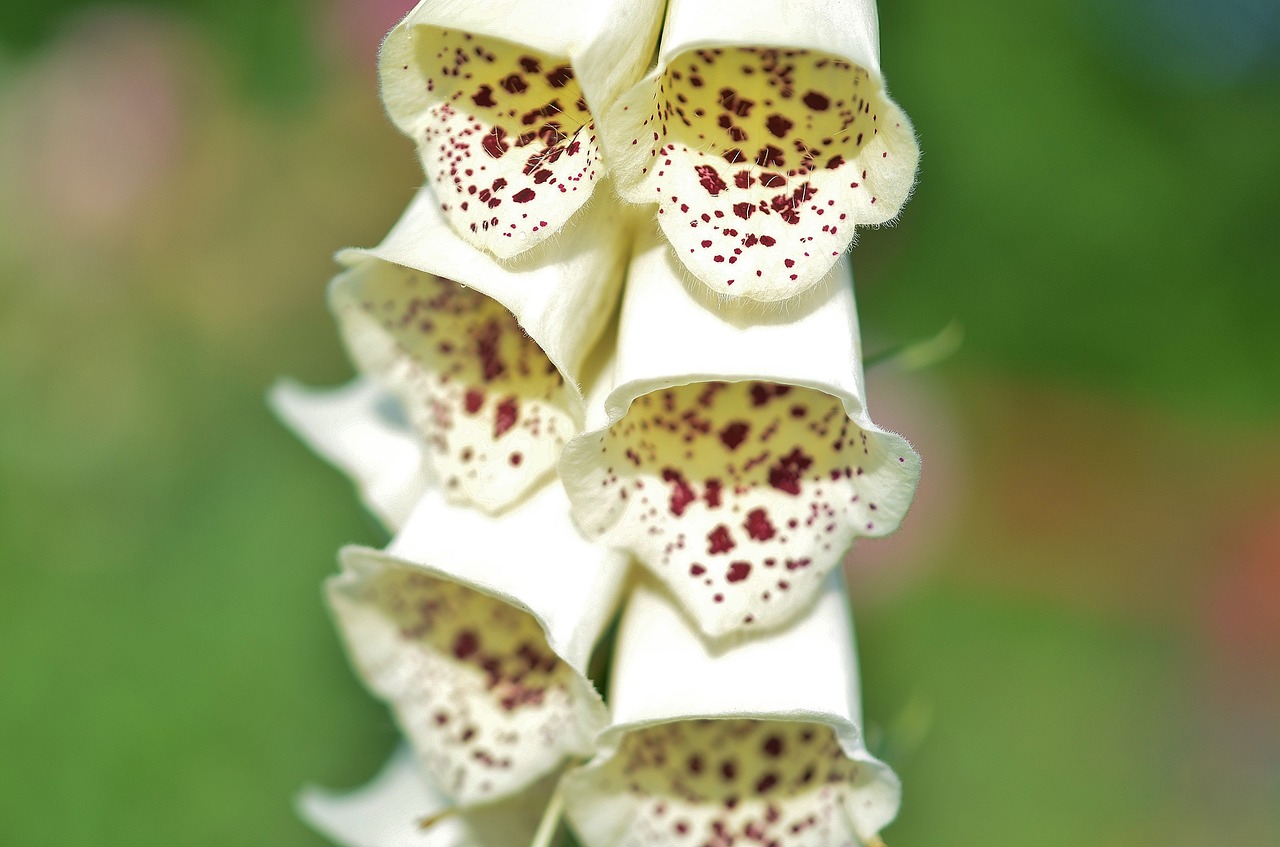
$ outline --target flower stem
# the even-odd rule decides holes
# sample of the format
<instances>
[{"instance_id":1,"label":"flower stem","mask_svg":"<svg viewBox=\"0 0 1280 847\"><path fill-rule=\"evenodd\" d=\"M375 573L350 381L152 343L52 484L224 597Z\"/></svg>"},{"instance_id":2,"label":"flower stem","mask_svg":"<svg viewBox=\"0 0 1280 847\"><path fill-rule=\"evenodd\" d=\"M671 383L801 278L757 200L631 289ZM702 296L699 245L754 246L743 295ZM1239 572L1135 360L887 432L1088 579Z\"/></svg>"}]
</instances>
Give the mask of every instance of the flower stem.
<instances>
[{"instance_id":1,"label":"flower stem","mask_svg":"<svg viewBox=\"0 0 1280 847\"><path fill-rule=\"evenodd\" d=\"M558 784L549 801L532 840L530 847L550 847L558 830L562 817L564 805L563 793L561 788Z\"/></svg>"}]
</instances>

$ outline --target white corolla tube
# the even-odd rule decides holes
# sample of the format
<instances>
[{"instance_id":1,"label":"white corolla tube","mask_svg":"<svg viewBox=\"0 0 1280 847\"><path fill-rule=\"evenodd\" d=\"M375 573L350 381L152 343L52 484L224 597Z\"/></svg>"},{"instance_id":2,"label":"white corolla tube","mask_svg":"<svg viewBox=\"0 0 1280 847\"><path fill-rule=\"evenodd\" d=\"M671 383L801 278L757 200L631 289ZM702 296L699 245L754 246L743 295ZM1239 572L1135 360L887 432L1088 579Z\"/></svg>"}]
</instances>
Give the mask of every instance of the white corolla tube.
<instances>
[{"instance_id":1,"label":"white corolla tube","mask_svg":"<svg viewBox=\"0 0 1280 847\"><path fill-rule=\"evenodd\" d=\"M719 294L761 301L785 300L819 283L854 240L856 226L882 224L896 217L911 192L920 153L909 119L888 95L880 69L877 14L874 0L672 0L668 5L657 67L613 106L605 123L604 148L620 193L632 203L657 204L658 222L688 270Z\"/></svg>"},{"instance_id":2,"label":"white corolla tube","mask_svg":"<svg viewBox=\"0 0 1280 847\"><path fill-rule=\"evenodd\" d=\"M344 250L338 257L349 269L333 280L329 300L347 347L359 370L400 398L410 423L426 445L425 460L449 497L494 513L506 508L549 477L563 445L580 430L583 414L582 385L592 365L592 352L615 308L625 268L630 230L620 210L610 208L576 222L552 246L536 255L501 263L463 241L449 227L427 191L422 190L382 244L370 250Z\"/></svg>"},{"instance_id":3,"label":"white corolla tube","mask_svg":"<svg viewBox=\"0 0 1280 847\"><path fill-rule=\"evenodd\" d=\"M618 638L610 701L614 722L601 738L602 751L592 762L565 775L566 814L586 847L635 847L749 843L785 847L820 845L880 845L878 832L896 816L901 785L892 770L867 752L861 733L860 690L850 619L839 575L831 574L813 608L790 628L717 649L708 644L658 585L646 582L635 588L624 614Z\"/></svg>"},{"instance_id":4,"label":"white corolla tube","mask_svg":"<svg viewBox=\"0 0 1280 847\"><path fill-rule=\"evenodd\" d=\"M564 495L558 486L546 486L520 506L496 518L470 508L452 505L437 491L430 489L386 551L351 546L341 551L342 572L327 583L329 600L351 659L370 691L388 703L426 773L453 804L464 807L511 796L558 769L567 758L592 754L596 735L607 723L606 707L585 673L592 649L614 612L626 575L627 559L619 553L585 542L572 528Z\"/></svg>"},{"instance_id":5,"label":"white corolla tube","mask_svg":"<svg viewBox=\"0 0 1280 847\"><path fill-rule=\"evenodd\" d=\"M664 3L659 0L423 0L387 35L379 61L383 101L395 125L415 142L427 177L441 210L457 233L470 243L505 259L517 255L554 236L597 189L607 167L598 146L599 118L615 99L646 72L654 54Z\"/></svg>"},{"instance_id":6,"label":"white corolla tube","mask_svg":"<svg viewBox=\"0 0 1280 847\"><path fill-rule=\"evenodd\" d=\"M627 550L667 585L708 636L784 625L807 608L857 536L882 536L896 530L913 497L919 477L919 457L902 437L878 428L868 416L851 277L846 262L838 264L815 292L789 310L737 319L729 310L706 308L700 286L686 285L669 247L654 234L633 258L619 323L616 358L593 391L586 430L566 447L559 471L579 526L588 537Z\"/></svg>"}]
</instances>

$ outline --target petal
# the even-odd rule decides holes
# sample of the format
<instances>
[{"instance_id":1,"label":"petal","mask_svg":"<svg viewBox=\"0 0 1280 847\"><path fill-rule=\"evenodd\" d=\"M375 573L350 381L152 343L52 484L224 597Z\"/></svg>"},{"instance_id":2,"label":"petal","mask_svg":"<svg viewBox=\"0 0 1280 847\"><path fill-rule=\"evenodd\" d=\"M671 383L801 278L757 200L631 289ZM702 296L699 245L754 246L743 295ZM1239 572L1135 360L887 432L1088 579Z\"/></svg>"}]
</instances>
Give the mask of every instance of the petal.
<instances>
[{"instance_id":1,"label":"petal","mask_svg":"<svg viewBox=\"0 0 1280 847\"><path fill-rule=\"evenodd\" d=\"M611 702L615 722L600 739L604 750L593 762L566 775L564 785L567 815L586 847L628 847L656 843L683 845L754 843L778 845L875 844L878 831L895 817L901 788L893 771L866 752L859 730L859 692L850 623L839 575L831 575L815 608L788 630L748 640L728 650L708 647L658 587L646 582L637 587L628 605L619 634Z\"/></svg>"},{"instance_id":2,"label":"petal","mask_svg":"<svg viewBox=\"0 0 1280 847\"><path fill-rule=\"evenodd\" d=\"M280 380L269 392L269 402L278 417L314 451L350 476L356 485L366 506L394 531L402 525L429 483L424 470L422 445L410 430L396 398L366 379L358 378L345 386L329 390L310 389L289 380Z\"/></svg>"},{"instance_id":3,"label":"petal","mask_svg":"<svg viewBox=\"0 0 1280 847\"><path fill-rule=\"evenodd\" d=\"M854 239L856 225L881 224L897 216L912 188L919 152L909 119L887 95L879 69L875 5L861 0L836 7L820 0L781 3L774 0L676 2L669 4L658 69L624 95L610 113L604 143L622 195L635 203L658 203L658 221L687 269L718 293L767 302L788 298L818 283Z\"/></svg>"},{"instance_id":4,"label":"petal","mask_svg":"<svg viewBox=\"0 0 1280 847\"><path fill-rule=\"evenodd\" d=\"M875 427L866 412L852 285L846 265L841 262L810 303L787 315L761 316L742 322L703 307L682 284L669 250L659 242L637 254L624 300L613 379L597 388L587 432L567 445L560 470L579 527L590 537L630 551L668 586L710 637L742 629L783 625L806 608L856 536L883 536L896 529L912 499L919 475L919 459L904 439Z\"/></svg>"},{"instance_id":5,"label":"petal","mask_svg":"<svg viewBox=\"0 0 1280 847\"><path fill-rule=\"evenodd\" d=\"M365 786L349 792L337 793L311 787L304 790L297 800L298 812L308 823L337 844L347 847L526 847L535 831L551 785L538 784L532 789L507 800L443 817L429 826L421 825L424 819L448 809L448 800L430 783L407 746L395 751L379 774Z\"/></svg>"},{"instance_id":6,"label":"petal","mask_svg":"<svg viewBox=\"0 0 1280 847\"><path fill-rule=\"evenodd\" d=\"M343 574L329 580L328 594L348 651L369 689L390 703L398 722L425 767L446 795L463 806L511 796L559 767L565 756L592 752L592 739L607 720L603 703L584 673L592 647L611 615L625 575L625 559L579 539L569 522L563 494L550 485L521 507L496 520L471 509L451 506L436 492L430 490L386 552L354 547L342 551Z\"/></svg>"},{"instance_id":7,"label":"petal","mask_svg":"<svg viewBox=\"0 0 1280 847\"><path fill-rule=\"evenodd\" d=\"M469 0L436 0L420 3L388 36L379 62L384 99L393 122L416 143L428 179L452 228L472 244L508 259L550 238L587 201L604 172L593 111L605 107L643 74L656 45L661 6L657 0L563 0L554 4L535 2L475 4Z\"/></svg>"},{"instance_id":8,"label":"petal","mask_svg":"<svg viewBox=\"0 0 1280 847\"><path fill-rule=\"evenodd\" d=\"M579 430L583 403L577 383L588 369L588 354L601 334L621 283L624 225L608 214L593 217L560 242L557 250L504 267L462 242L449 230L427 193L422 192L383 245L373 251L347 251L340 256L351 268L332 282L330 301L356 365L401 398L412 426L428 444L427 460L450 496L492 512L505 508L548 476L565 442Z\"/></svg>"}]
</instances>

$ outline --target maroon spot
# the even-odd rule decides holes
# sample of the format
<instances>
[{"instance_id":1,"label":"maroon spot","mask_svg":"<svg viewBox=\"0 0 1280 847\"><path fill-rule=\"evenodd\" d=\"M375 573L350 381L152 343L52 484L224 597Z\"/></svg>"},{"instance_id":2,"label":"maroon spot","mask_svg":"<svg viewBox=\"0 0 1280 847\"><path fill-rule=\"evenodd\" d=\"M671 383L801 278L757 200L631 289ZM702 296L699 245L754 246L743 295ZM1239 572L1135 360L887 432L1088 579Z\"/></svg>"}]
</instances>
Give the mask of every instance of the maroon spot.
<instances>
[{"instance_id":1,"label":"maroon spot","mask_svg":"<svg viewBox=\"0 0 1280 847\"><path fill-rule=\"evenodd\" d=\"M528 87L523 78L516 74L511 74L503 79L500 84L506 91L512 94L518 94L524 92Z\"/></svg>"},{"instance_id":2,"label":"maroon spot","mask_svg":"<svg viewBox=\"0 0 1280 847\"><path fill-rule=\"evenodd\" d=\"M727 424L719 433L719 437L722 443L730 450L736 450L744 441L749 431L749 424L742 421L737 421Z\"/></svg>"},{"instance_id":3,"label":"maroon spot","mask_svg":"<svg viewBox=\"0 0 1280 847\"><path fill-rule=\"evenodd\" d=\"M733 204L733 210L736 215L744 220L748 220L756 209L752 203L744 202Z\"/></svg>"},{"instance_id":4,"label":"maroon spot","mask_svg":"<svg viewBox=\"0 0 1280 847\"><path fill-rule=\"evenodd\" d=\"M774 246L776 239L771 236L765 235L760 236L760 243L765 246L768 247Z\"/></svg>"},{"instance_id":5,"label":"maroon spot","mask_svg":"<svg viewBox=\"0 0 1280 847\"><path fill-rule=\"evenodd\" d=\"M787 118L779 114L774 114L769 117L766 122L766 126L770 132L779 138L785 137L787 133L794 124Z\"/></svg>"},{"instance_id":6,"label":"maroon spot","mask_svg":"<svg viewBox=\"0 0 1280 847\"><path fill-rule=\"evenodd\" d=\"M704 498L708 508L716 508L721 505L722 487L720 480L714 478L710 478L705 481Z\"/></svg>"},{"instance_id":7,"label":"maroon spot","mask_svg":"<svg viewBox=\"0 0 1280 847\"><path fill-rule=\"evenodd\" d=\"M512 196L512 200L517 203L525 203L534 199L536 195L535 191L533 189L526 187Z\"/></svg>"},{"instance_id":8,"label":"maroon spot","mask_svg":"<svg viewBox=\"0 0 1280 847\"><path fill-rule=\"evenodd\" d=\"M523 461L523 454L517 451L510 454L509 459L509 463L514 467L519 467Z\"/></svg>"},{"instance_id":9,"label":"maroon spot","mask_svg":"<svg viewBox=\"0 0 1280 847\"><path fill-rule=\"evenodd\" d=\"M679 471L673 468L665 468L662 472L662 477L664 481L672 484L672 491L670 496L669 507L672 514L677 517L681 516L687 508L696 498L692 489Z\"/></svg>"},{"instance_id":10,"label":"maroon spot","mask_svg":"<svg viewBox=\"0 0 1280 847\"><path fill-rule=\"evenodd\" d=\"M464 409L469 414L476 414L482 406L485 396L483 391L476 389L469 389L465 392L464 399Z\"/></svg>"},{"instance_id":11,"label":"maroon spot","mask_svg":"<svg viewBox=\"0 0 1280 847\"><path fill-rule=\"evenodd\" d=\"M716 170L712 167L708 165L700 165L695 167L700 183L707 192L712 196L716 196L721 191L728 187L720 178Z\"/></svg>"},{"instance_id":12,"label":"maroon spot","mask_svg":"<svg viewBox=\"0 0 1280 847\"><path fill-rule=\"evenodd\" d=\"M780 167L784 165L783 151L774 145L767 145L756 154L755 163L761 167Z\"/></svg>"},{"instance_id":13,"label":"maroon spot","mask_svg":"<svg viewBox=\"0 0 1280 847\"><path fill-rule=\"evenodd\" d=\"M705 573L706 569L702 564L695 563L690 566L690 574L693 576L700 576Z\"/></svg>"},{"instance_id":14,"label":"maroon spot","mask_svg":"<svg viewBox=\"0 0 1280 847\"><path fill-rule=\"evenodd\" d=\"M763 406L773 398L784 396L790 393L791 386L773 383L755 382L750 386L750 391L753 407ZM767 236L761 237L761 242L769 246L766 242Z\"/></svg>"},{"instance_id":15,"label":"maroon spot","mask_svg":"<svg viewBox=\"0 0 1280 847\"><path fill-rule=\"evenodd\" d=\"M710 248L713 243L710 239L704 239L701 243L702 248Z\"/></svg>"},{"instance_id":16,"label":"maroon spot","mask_svg":"<svg viewBox=\"0 0 1280 847\"><path fill-rule=\"evenodd\" d=\"M779 778L774 774L770 773L763 776L756 784L755 789L757 793L762 794L767 792L777 784Z\"/></svg>"},{"instance_id":17,"label":"maroon spot","mask_svg":"<svg viewBox=\"0 0 1280 847\"><path fill-rule=\"evenodd\" d=\"M496 104L492 97L493 90L491 86L487 85L482 85L472 97L476 105L482 107L491 107Z\"/></svg>"},{"instance_id":18,"label":"maroon spot","mask_svg":"<svg viewBox=\"0 0 1280 847\"><path fill-rule=\"evenodd\" d=\"M824 111L829 108L830 104L829 98L818 92L814 91L810 91L802 97L803 102L811 109L815 111Z\"/></svg>"},{"instance_id":19,"label":"maroon spot","mask_svg":"<svg viewBox=\"0 0 1280 847\"><path fill-rule=\"evenodd\" d=\"M493 158L501 158L510 146L505 140L507 133L502 127L495 126L491 132L485 135L482 141L482 147L489 156Z\"/></svg>"},{"instance_id":20,"label":"maroon spot","mask_svg":"<svg viewBox=\"0 0 1280 847\"><path fill-rule=\"evenodd\" d=\"M730 583L735 583L743 581L749 576L751 569L751 565L746 562L734 562L729 567L726 573L726 580Z\"/></svg>"},{"instance_id":21,"label":"maroon spot","mask_svg":"<svg viewBox=\"0 0 1280 847\"><path fill-rule=\"evenodd\" d=\"M496 411L494 430L494 436L495 440L503 435L515 425L519 414L519 407L517 399L513 396L508 396L499 402Z\"/></svg>"},{"instance_id":22,"label":"maroon spot","mask_svg":"<svg viewBox=\"0 0 1280 847\"><path fill-rule=\"evenodd\" d=\"M784 747L781 737L774 735L770 735L765 741L762 747L764 753L770 757L776 758L781 755Z\"/></svg>"},{"instance_id":23,"label":"maroon spot","mask_svg":"<svg viewBox=\"0 0 1280 847\"><path fill-rule=\"evenodd\" d=\"M546 74L546 78L549 85L554 88L563 88L574 76L571 66L563 65Z\"/></svg>"},{"instance_id":24,"label":"maroon spot","mask_svg":"<svg viewBox=\"0 0 1280 847\"><path fill-rule=\"evenodd\" d=\"M721 774L725 780L732 780L736 777L737 771L736 763L732 760L725 760L721 766Z\"/></svg>"},{"instance_id":25,"label":"maroon spot","mask_svg":"<svg viewBox=\"0 0 1280 847\"><path fill-rule=\"evenodd\" d=\"M702 758L698 755L695 754L690 756L687 762L687 766L689 771L694 774L699 774L703 771L704 765Z\"/></svg>"},{"instance_id":26,"label":"maroon spot","mask_svg":"<svg viewBox=\"0 0 1280 847\"><path fill-rule=\"evenodd\" d=\"M749 171L744 170L736 173L734 177L735 185L741 189L747 189L751 187L754 182L754 179Z\"/></svg>"},{"instance_id":27,"label":"maroon spot","mask_svg":"<svg viewBox=\"0 0 1280 847\"><path fill-rule=\"evenodd\" d=\"M835 169L844 164L844 160L842 156L838 155L830 159L826 166L827 169Z\"/></svg>"},{"instance_id":28,"label":"maroon spot","mask_svg":"<svg viewBox=\"0 0 1280 847\"><path fill-rule=\"evenodd\" d=\"M712 555L726 553L734 548L736 545L730 536L728 528L722 524L714 528L708 535L708 553Z\"/></svg>"},{"instance_id":29,"label":"maroon spot","mask_svg":"<svg viewBox=\"0 0 1280 847\"><path fill-rule=\"evenodd\" d=\"M542 184L554 174L551 170L543 168L544 169L537 170L533 175L533 181L537 184Z\"/></svg>"},{"instance_id":30,"label":"maroon spot","mask_svg":"<svg viewBox=\"0 0 1280 847\"><path fill-rule=\"evenodd\" d=\"M469 630L462 630L456 637L452 647L452 651L455 657L463 661L476 653L479 645L478 638L475 633Z\"/></svg>"},{"instance_id":31,"label":"maroon spot","mask_svg":"<svg viewBox=\"0 0 1280 847\"><path fill-rule=\"evenodd\" d=\"M744 527L752 539L759 541L766 541L772 538L776 533L776 529L769 519L766 512L763 508L756 508L749 512L744 523Z\"/></svg>"},{"instance_id":32,"label":"maroon spot","mask_svg":"<svg viewBox=\"0 0 1280 847\"><path fill-rule=\"evenodd\" d=\"M799 447L795 447L789 454L783 457L769 469L769 483L771 487L793 495L799 495L800 491L799 481L802 475L813 463L813 459L801 451Z\"/></svg>"}]
</instances>

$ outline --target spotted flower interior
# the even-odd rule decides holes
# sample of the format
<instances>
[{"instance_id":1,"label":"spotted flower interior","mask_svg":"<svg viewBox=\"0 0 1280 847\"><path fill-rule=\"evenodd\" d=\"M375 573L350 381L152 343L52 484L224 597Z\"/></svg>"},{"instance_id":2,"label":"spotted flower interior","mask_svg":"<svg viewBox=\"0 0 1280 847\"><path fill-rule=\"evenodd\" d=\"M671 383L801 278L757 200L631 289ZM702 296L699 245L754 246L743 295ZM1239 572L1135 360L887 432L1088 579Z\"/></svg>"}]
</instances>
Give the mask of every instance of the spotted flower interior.
<instances>
[{"instance_id":1,"label":"spotted flower interior","mask_svg":"<svg viewBox=\"0 0 1280 847\"><path fill-rule=\"evenodd\" d=\"M569 61L499 39L422 24L413 28L414 57L388 72L413 76L425 90L429 106L415 116L411 129L426 174L443 211L457 233L475 245L502 257L514 257L557 232L588 198L602 170L593 119Z\"/></svg>"},{"instance_id":2,"label":"spotted flower interior","mask_svg":"<svg viewBox=\"0 0 1280 847\"><path fill-rule=\"evenodd\" d=\"M577 432L575 397L559 371L504 307L487 296L450 280L384 262L369 261L336 280L332 298L353 354L366 369L400 395L410 420L427 445L425 455L448 495L492 512L506 507L550 473L567 439Z\"/></svg>"},{"instance_id":3,"label":"spotted flower interior","mask_svg":"<svg viewBox=\"0 0 1280 847\"><path fill-rule=\"evenodd\" d=\"M632 552L671 589L708 634L718 636L742 627L765 628L785 623L805 608L856 536L879 536L892 531L902 518L914 486L915 454L892 452L903 443L871 436L850 420L840 400L814 389L747 381L695 383L644 394L635 400L625 416L592 442L576 445L590 469L565 479L581 529Z\"/></svg>"},{"instance_id":4,"label":"spotted flower interior","mask_svg":"<svg viewBox=\"0 0 1280 847\"><path fill-rule=\"evenodd\" d=\"M856 225L883 223L896 215L910 191L918 156L912 128L903 112L885 95L878 79L865 69L831 55L804 50L738 47L701 49L678 54L656 78L631 90L611 116L612 152L620 146L614 170L632 200L658 203L659 223L681 259L696 276L720 293L767 301L787 298L817 283L854 239Z\"/></svg>"},{"instance_id":5,"label":"spotted flower interior","mask_svg":"<svg viewBox=\"0 0 1280 847\"><path fill-rule=\"evenodd\" d=\"M586 847L637 847L660 844L699 847L744 843L790 847L801 845L863 845L875 830L859 820L864 793L880 791L876 769L847 756L830 727L816 723L734 719L675 721L626 733L613 758L589 770L589 780L576 780L587 801L570 809Z\"/></svg>"},{"instance_id":6,"label":"spotted flower interior","mask_svg":"<svg viewBox=\"0 0 1280 847\"><path fill-rule=\"evenodd\" d=\"M566 755L590 751L591 735L600 722L600 705L581 676L550 649L540 625L529 613L464 585L392 561L363 560L356 554L352 570L330 582L329 595L349 650L371 689L391 703L400 725L438 787L455 802L464 805L492 800L516 792L558 766Z\"/></svg>"}]
</instances>

